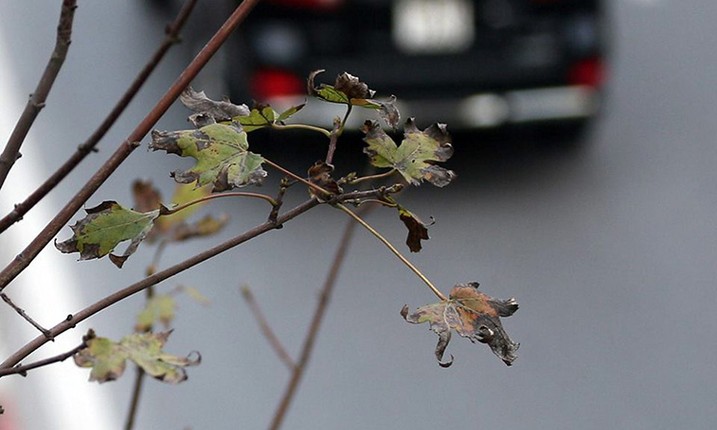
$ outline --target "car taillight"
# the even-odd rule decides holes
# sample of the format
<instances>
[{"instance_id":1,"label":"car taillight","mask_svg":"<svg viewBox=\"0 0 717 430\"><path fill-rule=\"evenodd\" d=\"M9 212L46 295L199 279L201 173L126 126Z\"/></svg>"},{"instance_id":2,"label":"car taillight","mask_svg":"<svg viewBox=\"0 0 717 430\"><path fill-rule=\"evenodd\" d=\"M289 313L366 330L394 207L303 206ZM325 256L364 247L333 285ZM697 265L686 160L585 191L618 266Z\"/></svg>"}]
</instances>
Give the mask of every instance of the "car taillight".
<instances>
[{"instance_id":1,"label":"car taillight","mask_svg":"<svg viewBox=\"0 0 717 430\"><path fill-rule=\"evenodd\" d=\"M578 61L571 66L568 73L568 79L570 84L575 85L583 85L593 87L599 87L603 84L605 77L604 65L600 58L596 57L591 57Z\"/></svg>"},{"instance_id":2,"label":"car taillight","mask_svg":"<svg viewBox=\"0 0 717 430\"><path fill-rule=\"evenodd\" d=\"M251 92L253 97L258 101L262 101L277 97L294 96L306 93L304 80L292 73L284 70L276 69L260 69L255 72L251 80Z\"/></svg>"}]
</instances>

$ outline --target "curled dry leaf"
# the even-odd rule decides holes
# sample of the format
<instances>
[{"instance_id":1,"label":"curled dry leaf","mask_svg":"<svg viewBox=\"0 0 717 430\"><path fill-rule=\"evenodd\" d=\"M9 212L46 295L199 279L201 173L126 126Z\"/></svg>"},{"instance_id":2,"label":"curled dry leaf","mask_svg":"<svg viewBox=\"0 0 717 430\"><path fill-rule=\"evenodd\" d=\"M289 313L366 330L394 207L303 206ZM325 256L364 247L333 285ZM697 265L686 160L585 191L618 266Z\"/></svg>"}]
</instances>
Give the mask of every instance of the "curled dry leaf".
<instances>
[{"instance_id":1,"label":"curled dry leaf","mask_svg":"<svg viewBox=\"0 0 717 430\"><path fill-rule=\"evenodd\" d=\"M86 209L86 217L78 221L72 226L73 236L69 239L60 243L55 242L56 248L64 253L80 252L80 260L100 258L109 254L111 261L120 269L128 257L135 252L141 242L147 235L152 228L155 220L159 215L159 209L144 212L140 212L123 207L115 201L106 201L93 208ZM118 244L127 240L131 242L122 255L110 254L115 248Z\"/></svg>"},{"instance_id":2,"label":"curled dry leaf","mask_svg":"<svg viewBox=\"0 0 717 430\"><path fill-rule=\"evenodd\" d=\"M408 229L408 233L406 243L411 252L420 252L422 248L421 240L429 240L428 231L425 223L420 220L417 216L400 205L396 205L399 213L399 217Z\"/></svg>"},{"instance_id":3,"label":"curled dry leaf","mask_svg":"<svg viewBox=\"0 0 717 430\"><path fill-rule=\"evenodd\" d=\"M118 343L107 338L91 336L86 341L87 347L83 349L74 355L74 361L80 367L91 368L89 380L101 383L118 379L124 372L127 360L132 361L148 374L157 379L167 383L178 383L187 379L186 367L197 365L202 361L200 355L195 352L186 357L181 357L165 353L162 349L172 331L157 333L137 333L123 337Z\"/></svg>"},{"instance_id":4,"label":"curled dry leaf","mask_svg":"<svg viewBox=\"0 0 717 430\"><path fill-rule=\"evenodd\" d=\"M319 160L312 165L308 170L308 177L311 182L321 187L325 190L333 194L338 194L343 191L336 181L330 176L334 170L334 167L322 160ZM317 196L320 199L325 199L327 196L319 196L310 188L310 193Z\"/></svg>"},{"instance_id":5,"label":"curled dry leaf","mask_svg":"<svg viewBox=\"0 0 717 430\"><path fill-rule=\"evenodd\" d=\"M442 361L445 350L451 338L451 330L468 339L472 342L478 341L489 345L494 354L503 360L505 364L510 365L517 358L515 354L520 345L510 340L501 323L500 318L511 316L518 308L518 304L513 298L506 300L495 299L479 291L477 282L463 284L456 284L452 290L447 301L420 307L414 312L409 314L408 306L403 307L401 314L408 322L416 324L429 322L431 330L439 336L439 340L435 350L436 357L443 368L452 365L452 358L446 362Z\"/></svg>"},{"instance_id":6,"label":"curled dry leaf","mask_svg":"<svg viewBox=\"0 0 717 430\"><path fill-rule=\"evenodd\" d=\"M167 131L161 131L153 130L152 135L152 141L149 146L151 150L164 150L169 153L173 153L183 157L191 157L197 161L194 167L186 171L175 171L171 174L178 183L195 183L199 187L209 184L213 184L213 191L217 192L248 185L261 183L267 174L262 167L263 159L260 155L250 152L246 134L237 123L223 124L209 124L197 130Z\"/></svg>"},{"instance_id":7,"label":"curled dry leaf","mask_svg":"<svg viewBox=\"0 0 717 430\"><path fill-rule=\"evenodd\" d=\"M367 145L363 151L369 156L371 164L380 168L392 168L398 171L411 185L419 185L424 179L436 186L441 187L448 185L456 176L454 172L436 165L437 162L447 161L453 153L450 136L447 131L444 124L434 124L423 131L418 130L412 117L406 121L404 129L404 138L399 147L383 130L376 121L366 121L361 129L365 135L364 140Z\"/></svg>"},{"instance_id":8,"label":"curled dry leaf","mask_svg":"<svg viewBox=\"0 0 717 430\"><path fill-rule=\"evenodd\" d=\"M317 70L310 73L307 81L308 93L313 96L328 102L351 105L365 108L378 110L381 117L388 125L395 129L400 119L400 114L396 106L396 99L393 95L386 101L374 99L375 91L370 89L367 84L363 82L357 77L345 72L337 76L334 85L321 84L316 87L315 82L316 76L325 70Z\"/></svg>"},{"instance_id":9,"label":"curled dry leaf","mask_svg":"<svg viewBox=\"0 0 717 430\"><path fill-rule=\"evenodd\" d=\"M180 96L180 100L186 107L195 112L210 118L217 122L228 121L237 116L250 114L247 105L237 105L232 103L228 100L216 101L212 100L205 95L204 91L197 92L192 88L188 86ZM207 120L206 118L199 123Z\"/></svg>"}]
</instances>

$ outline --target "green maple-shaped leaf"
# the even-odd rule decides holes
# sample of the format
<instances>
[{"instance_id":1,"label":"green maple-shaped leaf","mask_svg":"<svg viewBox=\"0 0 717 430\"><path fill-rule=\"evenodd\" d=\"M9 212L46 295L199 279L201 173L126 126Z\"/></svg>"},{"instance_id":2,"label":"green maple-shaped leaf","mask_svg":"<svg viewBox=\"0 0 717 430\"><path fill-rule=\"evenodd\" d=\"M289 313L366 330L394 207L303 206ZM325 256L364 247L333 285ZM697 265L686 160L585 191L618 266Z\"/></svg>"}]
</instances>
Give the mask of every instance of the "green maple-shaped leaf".
<instances>
[{"instance_id":1,"label":"green maple-shaped leaf","mask_svg":"<svg viewBox=\"0 0 717 430\"><path fill-rule=\"evenodd\" d=\"M121 268L123 264L130 255L135 252L141 242L152 228L155 220L159 215L159 209L146 212L140 212L123 207L115 201L106 201L95 207L86 210L87 216L77 222L72 226L73 236L64 242L55 243L56 248L64 253L80 252L80 260L100 258L109 254L113 263ZM110 254L115 248L118 244L127 240L131 242L122 255Z\"/></svg>"},{"instance_id":2,"label":"green maple-shaped leaf","mask_svg":"<svg viewBox=\"0 0 717 430\"><path fill-rule=\"evenodd\" d=\"M364 140L367 145L363 151L369 156L371 164L380 168L392 168L396 170L412 185L419 185L424 179L436 186L441 187L448 185L455 177L455 172L436 165L436 163L448 160L453 155L453 148L450 141L450 136L443 124L434 124L423 131L419 131L411 117L406 122L404 129L404 138L400 146L391 139L375 121L366 121L361 129L365 134Z\"/></svg>"},{"instance_id":3,"label":"green maple-shaped leaf","mask_svg":"<svg viewBox=\"0 0 717 430\"><path fill-rule=\"evenodd\" d=\"M259 104L252 108L248 114L234 117L234 121L238 122L246 132L250 132L260 128L271 126L278 123L282 123L303 108L304 104L293 106L289 108L280 114L274 110L271 106Z\"/></svg>"},{"instance_id":4,"label":"green maple-shaped leaf","mask_svg":"<svg viewBox=\"0 0 717 430\"><path fill-rule=\"evenodd\" d=\"M474 283L458 284L454 286L447 301L420 307L413 313L409 315L408 306L404 306L400 314L409 322L417 324L429 322L430 328L440 337L435 352L437 358L441 367L449 367L452 363L452 359L446 362L442 361L443 355L451 337L451 330L470 340L488 344L495 355L502 359L506 365L511 365L515 359L519 344L511 341L501 324L500 317L509 317L519 308L515 299L502 300L494 299L478 290L479 283Z\"/></svg>"},{"instance_id":5,"label":"green maple-shaped leaf","mask_svg":"<svg viewBox=\"0 0 717 430\"><path fill-rule=\"evenodd\" d=\"M215 123L204 126L197 130L169 131L152 131L152 141L149 146L152 150L162 150L182 156L194 158L197 162L194 167L186 171L177 171L171 173L178 183L195 183L200 187L209 184L213 184L213 191L222 191L237 187L260 183L267 174L262 168L263 159L260 155L250 152L246 133L237 123Z\"/></svg>"},{"instance_id":6,"label":"green maple-shaped leaf","mask_svg":"<svg viewBox=\"0 0 717 430\"><path fill-rule=\"evenodd\" d=\"M375 91L370 89L367 84L363 82L357 77L345 72L337 76L334 85L321 84L316 86L314 82L317 75L325 70L317 70L310 73L307 84L309 94L322 100L329 102L349 105L378 110L381 117L388 125L395 129L400 118L400 114L395 104L396 99L393 95L386 101L377 100L373 98Z\"/></svg>"},{"instance_id":7,"label":"green maple-shaped leaf","mask_svg":"<svg viewBox=\"0 0 717 430\"><path fill-rule=\"evenodd\" d=\"M197 352L185 357L181 357L165 353L162 349L172 331L158 333L137 333L123 337L118 343L107 338L95 337L92 332L86 340L87 347L75 354L74 361L80 367L91 368L89 381L105 382L118 379L124 372L127 360L134 362L148 374L163 382L172 383L178 383L187 380L186 367L199 364L201 358Z\"/></svg>"}]
</instances>

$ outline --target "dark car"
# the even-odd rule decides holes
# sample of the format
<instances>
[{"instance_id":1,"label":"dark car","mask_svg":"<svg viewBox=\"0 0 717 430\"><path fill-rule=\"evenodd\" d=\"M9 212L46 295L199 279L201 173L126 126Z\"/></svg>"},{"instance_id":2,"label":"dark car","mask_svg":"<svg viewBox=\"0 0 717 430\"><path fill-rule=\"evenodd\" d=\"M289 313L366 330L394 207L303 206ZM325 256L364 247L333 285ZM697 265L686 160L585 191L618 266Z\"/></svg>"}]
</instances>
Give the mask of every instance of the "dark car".
<instances>
[{"instance_id":1,"label":"dark car","mask_svg":"<svg viewBox=\"0 0 717 430\"><path fill-rule=\"evenodd\" d=\"M259 4L242 27L232 48L227 74L234 100L257 100L277 106L285 106L305 99L306 78L312 70L326 69L316 80L332 84L337 75L345 71L359 77L381 96L397 95L402 116L415 116L423 126L433 122L448 122L452 129L476 129L543 124L581 126L598 111L604 71L604 40L601 2L593 0L266 0ZM302 120L330 124L332 116L320 110L304 108Z\"/></svg>"}]
</instances>

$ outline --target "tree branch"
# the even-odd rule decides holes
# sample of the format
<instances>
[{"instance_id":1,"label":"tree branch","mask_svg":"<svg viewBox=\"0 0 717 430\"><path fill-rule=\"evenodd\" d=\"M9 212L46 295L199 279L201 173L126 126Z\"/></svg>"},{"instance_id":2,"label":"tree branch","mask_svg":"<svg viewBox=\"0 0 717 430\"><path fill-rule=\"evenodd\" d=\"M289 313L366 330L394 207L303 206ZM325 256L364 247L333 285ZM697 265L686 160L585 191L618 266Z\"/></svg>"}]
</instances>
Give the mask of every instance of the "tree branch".
<instances>
[{"instance_id":1,"label":"tree branch","mask_svg":"<svg viewBox=\"0 0 717 430\"><path fill-rule=\"evenodd\" d=\"M280 428L301 381L312 352L322 322L341 268L344 262L355 229L356 223L350 221L346 225L337 249L328 274L321 291L318 303L309 328L305 337L298 361L294 367L292 374L281 400L276 410L269 428L275 430ZM363 213L367 212L369 207L360 209Z\"/></svg>"},{"instance_id":2,"label":"tree branch","mask_svg":"<svg viewBox=\"0 0 717 430\"><path fill-rule=\"evenodd\" d=\"M71 350L61 354L51 357L26 365L0 369L0 377L1 377L13 374L19 374L26 377L27 371L42 367L62 361L74 355L78 352L86 347L86 343L84 342Z\"/></svg>"},{"instance_id":3,"label":"tree branch","mask_svg":"<svg viewBox=\"0 0 717 430\"><path fill-rule=\"evenodd\" d=\"M79 323L110 306L145 289L150 287L258 236L281 226L287 222L321 204L317 199L312 198L279 215L275 221L269 220L250 229L241 234L218 245L195 255L166 269L155 273L102 299L70 316L66 319L49 329L49 337L54 338L68 330L73 328ZM14 366L20 361L49 341L48 336L39 336L22 347L0 364L0 369L8 368ZM336 201L350 201L363 198L380 196L393 190L382 188L377 190L357 191L336 196Z\"/></svg>"},{"instance_id":4,"label":"tree branch","mask_svg":"<svg viewBox=\"0 0 717 430\"><path fill-rule=\"evenodd\" d=\"M172 46L179 42L179 34L198 0L187 0L173 22L166 27L165 32L166 36L150 60L140 72L105 119L86 141L78 147L76 152L39 187L22 202L16 205L12 211L0 220L0 234L20 219L63 180L87 155L96 150L96 146L118 119Z\"/></svg>"},{"instance_id":5,"label":"tree branch","mask_svg":"<svg viewBox=\"0 0 717 430\"><path fill-rule=\"evenodd\" d=\"M249 287L245 286L241 288L242 296L243 296L260 327L261 331L281 361L285 364L288 369L292 371L296 369L296 365L271 327L261 309L258 305Z\"/></svg>"},{"instance_id":6,"label":"tree branch","mask_svg":"<svg viewBox=\"0 0 717 430\"><path fill-rule=\"evenodd\" d=\"M0 298L7 304L12 308L24 319L35 328L46 336L50 336L49 331L43 327L28 315L23 309L19 307L4 293L0 293Z\"/></svg>"},{"instance_id":7,"label":"tree branch","mask_svg":"<svg viewBox=\"0 0 717 430\"><path fill-rule=\"evenodd\" d=\"M94 193L139 145L139 142L150 130L222 45L236 28L240 25L259 0L244 0L180 75L154 107L127 138L110 157L66 205L14 260L0 273L0 290L4 289L10 283L28 266L40 252L56 235L71 218Z\"/></svg>"},{"instance_id":8,"label":"tree branch","mask_svg":"<svg viewBox=\"0 0 717 430\"><path fill-rule=\"evenodd\" d=\"M56 44L40 80L34 92L28 101L0 157L0 189L15 162L20 156L20 149L28 133L39 113L45 105L46 99L65 60L71 41L72 28L76 6L76 0L63 0L57 31Z\"/></svg>"}]
</instances>

